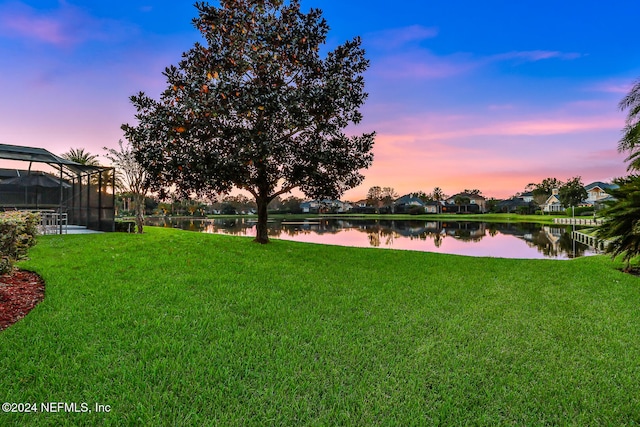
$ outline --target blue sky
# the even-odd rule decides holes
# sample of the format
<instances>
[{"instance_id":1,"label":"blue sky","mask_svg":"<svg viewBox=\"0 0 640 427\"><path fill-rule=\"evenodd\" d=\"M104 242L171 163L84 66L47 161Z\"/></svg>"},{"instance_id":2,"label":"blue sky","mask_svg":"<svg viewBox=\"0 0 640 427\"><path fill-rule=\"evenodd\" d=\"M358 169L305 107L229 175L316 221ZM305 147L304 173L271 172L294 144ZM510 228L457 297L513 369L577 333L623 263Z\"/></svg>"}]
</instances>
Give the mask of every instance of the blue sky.
<instances>
[{"instance_id":1,"label":"blue sky","mask_svg":"<svg viewBox=\"0 0 640 427\"><path fill-rule=\"evenodd\" d=\"M637 47L637 18L640 14L640 1L443 1L302 0L303 11L313 7L321 8L331 28L327 48L331 48L359 34L372 64L365 77L370 96L363 110L364 121L349 132L377 131L374 162L361 186L345 194L346 199L358 199L373 185L394 187L399 194L441 186L448 195L469 188L478 188L488 197L506 197L523 190L526 184L548 177L567 178L580 175L585 183L609 179L625 174L624 157L615 151L625 116L616 106L640 74L640 51ZM115 147L122 136L120 124L135 121L128 97L142 90L155 97L165 87L161 72L201 38L190 24L197 11L190 2L164 1L117 1L107 2L0 0L0 143L44 147L57 154L80 146L96 154L104 154L102 147Z\"/></svg>"}]
</instances>

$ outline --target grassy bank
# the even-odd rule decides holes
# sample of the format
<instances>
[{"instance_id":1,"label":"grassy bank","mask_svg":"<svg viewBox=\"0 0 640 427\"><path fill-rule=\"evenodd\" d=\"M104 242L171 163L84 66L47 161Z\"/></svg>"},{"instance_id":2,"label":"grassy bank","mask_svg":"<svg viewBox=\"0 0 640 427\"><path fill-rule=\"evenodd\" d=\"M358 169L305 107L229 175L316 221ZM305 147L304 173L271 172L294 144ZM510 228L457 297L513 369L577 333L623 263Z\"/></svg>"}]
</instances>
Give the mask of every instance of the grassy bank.
<instances>
[{"instance_id":1,"label":"grassy bank","mask_svg":"<svg viewBox=\"0 0 640 427\"><path fill-rule=\"evenodd\" d=\"M110 413L62 413L0 414L1 425L443 425L632 425L640 423L640 315L640 279L620 273L606 257L587 257L570 261L493 259L401 251L334 247L280 241L264 246L253 244L249 239L149 227L144 235L111 234L43 237L22 267L38 271L47 282L45 300L27 317L0 334L0 390L4 402L72 402L110 405Z\"/></svg>"}]
</instances>

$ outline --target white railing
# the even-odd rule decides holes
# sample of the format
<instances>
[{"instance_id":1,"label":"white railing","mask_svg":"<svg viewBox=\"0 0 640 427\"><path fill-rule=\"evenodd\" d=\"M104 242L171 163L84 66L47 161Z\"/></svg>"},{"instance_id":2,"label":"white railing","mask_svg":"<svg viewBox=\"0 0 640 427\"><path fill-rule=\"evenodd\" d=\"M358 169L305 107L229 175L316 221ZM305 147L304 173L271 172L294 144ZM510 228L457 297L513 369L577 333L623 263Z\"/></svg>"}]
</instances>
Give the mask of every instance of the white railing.
<instances>
[{"instance_id":1,"label":"white railing","mask_svg":"<svg viewBox=\"0 0 640 427\"><path fill-rule=\"evenodd\" d=\"M67 213L60 214L55 212L40 212L41 217L40 228L41 233L45 235L48 234L67 234L68 228L68 220Z\"/></svg>"},{"instance_id":2,"label":"white railing","mask_svg":"<svg viewBox=\"0 0 640 427\"><path fill-rule=\"evenodd\" d=\"M572 239L583 244L601 251L605 251L610 242L608 240L600 239L592 235L586 234L579 231L573 231L571 235Z\"/></svg>"},{"instance_id":3,"label":"white railing","mask_svg":"<svg viewBox=\"0 0 640 427\"><path fill-rule=\"evenodd\" d=\"M603 220L599 219L593 220L595 219L573 218L554 218L554 224L582 225L593 226L602 224Z\"/></svg>"}]
</instances>

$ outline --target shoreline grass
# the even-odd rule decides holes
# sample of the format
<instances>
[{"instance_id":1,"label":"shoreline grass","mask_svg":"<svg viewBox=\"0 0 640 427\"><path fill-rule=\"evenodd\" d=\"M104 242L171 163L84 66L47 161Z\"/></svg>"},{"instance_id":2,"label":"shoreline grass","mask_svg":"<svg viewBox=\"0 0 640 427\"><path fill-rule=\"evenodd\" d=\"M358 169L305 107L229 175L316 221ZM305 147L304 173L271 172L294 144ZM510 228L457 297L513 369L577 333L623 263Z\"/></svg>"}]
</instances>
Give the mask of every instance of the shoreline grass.
<instances>
[{"instance_id":1,"label":"shoreline grass","mask_svg":"<svg viewBox=\"0 0 640 427\"><path fill-rule=\"evenodd\" d=\"M144 235L122 234L43 236L20 267L38 272L46 281L46 298L28 316L0 334L0 388L5 402L82 402L111 405L111 413L70 413L0 414L0 423L10 425L573 425L632 425L640 423L640 343L636 337L640 326L640 279L617 271L620 266L602 255L565 261L476 258L420 252L338 247L274 240L268 245L253 244L249 238L202 234L148 226Z\"/></svg>"}]
</instances>

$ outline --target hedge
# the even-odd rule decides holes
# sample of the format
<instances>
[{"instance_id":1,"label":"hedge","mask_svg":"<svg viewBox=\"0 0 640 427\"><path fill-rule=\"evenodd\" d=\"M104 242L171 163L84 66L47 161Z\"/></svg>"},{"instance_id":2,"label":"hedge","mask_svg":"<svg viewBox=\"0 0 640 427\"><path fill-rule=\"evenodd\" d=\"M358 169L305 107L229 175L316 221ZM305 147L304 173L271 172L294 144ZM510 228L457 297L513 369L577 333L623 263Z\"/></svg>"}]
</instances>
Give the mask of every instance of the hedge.
<instances>
[{"instance_id":1,"label":"hedge","mask_svg":"<svg viewBox=\"0 0 640 427\"><path fill-rule=\"evenodd\" d=\"M578 207L574 207L573 209L575 210L575 214L572 213L572 209L571 207L566 209L565 214L568 216L584 216L593 215L595 209L591 206L580 206Z\"/></svg>"},{"instance_id":2,"label":"hedge","mask_svg":"<svg viewBox=\"0 0 640 427\"><path fill-rule=\"evenodd\" d=\"M13 263L26 255L29 248L36 243L36 236L38 233L38 226L40 222L40 215L35 213L23 212L0 212L0 274L4 274L10 272L13 266Z\"/></svg>"},{"instance_id":3,"label":"hedge","mask_svg":"<svg viewBox=\"0 0 640 427\"><path fill-rule=\"evenodd\" d=\"M131 220L116 220L115 223L115 230L116 232L120 232L135 233L136 231L136 222Z\"/></svg>"}]
</instances>

